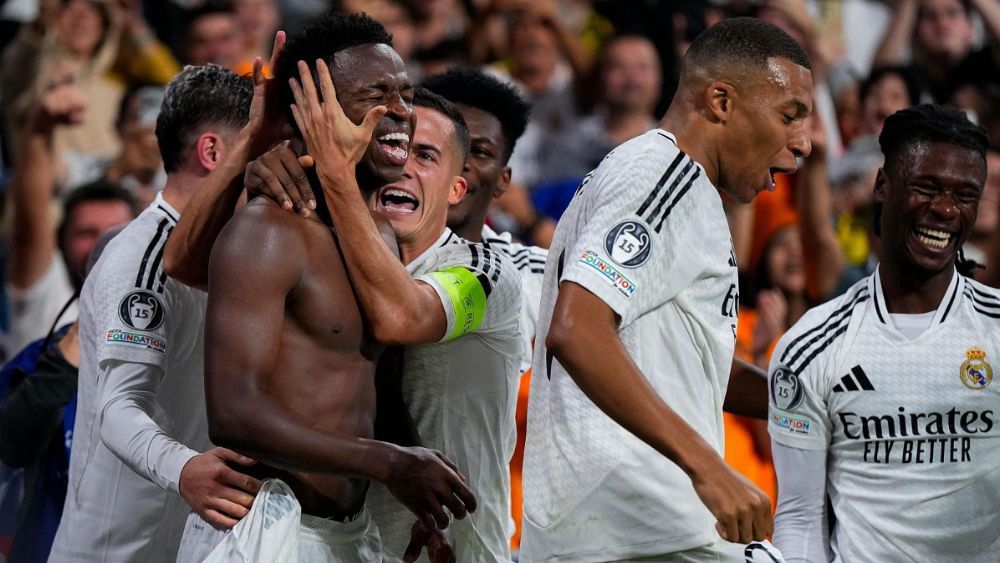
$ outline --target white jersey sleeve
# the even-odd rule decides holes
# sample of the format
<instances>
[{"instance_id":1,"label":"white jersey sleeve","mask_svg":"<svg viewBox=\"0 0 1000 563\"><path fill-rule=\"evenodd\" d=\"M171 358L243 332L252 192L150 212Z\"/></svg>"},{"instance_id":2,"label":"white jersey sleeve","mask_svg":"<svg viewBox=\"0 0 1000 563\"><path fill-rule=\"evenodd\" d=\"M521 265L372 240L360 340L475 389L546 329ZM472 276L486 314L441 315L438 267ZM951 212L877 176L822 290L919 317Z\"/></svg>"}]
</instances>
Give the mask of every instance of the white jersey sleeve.
<instances>
[{"instance_id":1,"label":"white jersey sleeve","mask_svg":"<svg viewBox=\"0 0 1000 563\"><path fill-rule=\"evenodd\" d=\"M599 297L620 316L623 328L642 315L670 300L692 283L699 273L702 261L696 258L701 246L694 236L697 229L688 228L692 223L701 220L700 198L683 197L700 178L704 180L704 169L680 151L669 136L657 133L649 136L649 142L623 144L608 155L605 162L585 178L579 189L594 193L586 201L591 207L586 224L577 226L578 236L567 244L560 262L563 268L559 275L560 281L573 281ZM665 168L664 153L671 155Z\"/></svg>"},{"instance_id":2,"label":"white jersey sleeve","mask_svg":"<svg viewBox=\"0 0 1000 563\"><path fill-rule=\"evenodd\" d=\"M819 450L804 450L785 446L772 439L774 463L778 478L778 501L773 538L774 543L780 550L787 563L809 563L829 560L829 548L828 525L826 515L826 452Z\"/></svg>"},{"instance_id":3,"label":"white jersey sleeve","mask_svg":"<svg viewBox=\"0 0 1000 563\"><path fill-rule=\"evenodd\" d=\"M102 441L120 459L134 471L165 490L178 492L181 471L186 463L198 453L169 436L161 426L169 426L170 418L156 400L157 391L165 372L159 367L147 364L110 359L101 362L100 375L100 402L103 406L101 426Z\"/></svg>"},{"instance_id":4,"label":"white jersey sleeve","mask_svg":"<svg viewBox=\"0 0 1000 563\"><path fill-rule=\"evenodd\" d=\"M447 318L447 329L441 341L448 341L473 332L488 333L509 330L512 324L516 329L520 312L520 277L514 265L502 254L475 243L461 243L441 246L425 261L415 279L433 287L439 296Z\"/></svg>"},{"instance_id":5,"label":"white jersey sleeve","mask_svg":"<svg viewBox=\"0 0 1000 563\"><path fill-rule=\"evenodd\" d=\"M186 313L180 304L175 305L170 293L165 291L166 275L160 266L167 237L172 229L165 218L160 224L162 228L147 246L130 245L120 241L112 241L105 252L103 267L91 273L98 278L87 282L95 285L91 313L98 336L97 359L102 362L111 359L150 364L165 370L171 323L179 323Z\"/></svg>"}]
</instances>

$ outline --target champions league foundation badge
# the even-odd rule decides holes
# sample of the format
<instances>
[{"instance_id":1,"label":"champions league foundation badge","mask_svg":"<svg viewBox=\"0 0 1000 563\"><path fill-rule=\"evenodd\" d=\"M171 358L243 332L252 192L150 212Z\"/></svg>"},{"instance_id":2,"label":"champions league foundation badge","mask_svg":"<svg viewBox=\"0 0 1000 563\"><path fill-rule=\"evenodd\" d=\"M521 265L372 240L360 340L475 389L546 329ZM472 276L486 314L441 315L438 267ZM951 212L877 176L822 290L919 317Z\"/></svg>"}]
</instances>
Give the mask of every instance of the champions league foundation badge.
<instances>
[{"instance_id":1,"label":"champions league foundation badge","mask_svg":"<svg viewBox=\"0 0 1000 563\"><path fill-rule=\"evenodd\" d=\"M119 305L119 316L123 323L134 329L144 331L152 331L160 327L163 321L164 314L162 305L156 297L149 291L139 290L130 293L123 298Z\"/></svg>"},{"instance_id":2,"label":"champions league foundation badge","mask_svg":"<svg viewBox=\"0 0 1000 563\"><path fill-rule=\"evenodd\" d=\"M797 375L788 368L784 366L777 366L770 379L770 390L772 401L777 408L783 410L793 410L800 405L804 397L804 389Z\"/></svg>"},{"instance_id":3,"label":"champions league foundation badge","mask_svg":"<svg viewBox=\"0 0 1000 563\"><path fill-rule=\"evenodd\" d=\"M993 377L992 369L990 365L986 360L986 351L977 346L974 346L965 352L967 360L963 362L960 368L960 377L963 384L970 389L975 390L983 390L989 385Z\"/></svg>"},{"instance_id":4,"label":"champions league foundation badge","mask_svg":"<svg viewBox=\"0 0 1000 563\"><path fill-rule=\"evenodd\" d=\"M635 268L646 262L651 252L651 238L645 226L636 221L626 220L615 225L608 233L605 240L605 248L614 262L625 268Z\"/></svg>"}]
</instances>

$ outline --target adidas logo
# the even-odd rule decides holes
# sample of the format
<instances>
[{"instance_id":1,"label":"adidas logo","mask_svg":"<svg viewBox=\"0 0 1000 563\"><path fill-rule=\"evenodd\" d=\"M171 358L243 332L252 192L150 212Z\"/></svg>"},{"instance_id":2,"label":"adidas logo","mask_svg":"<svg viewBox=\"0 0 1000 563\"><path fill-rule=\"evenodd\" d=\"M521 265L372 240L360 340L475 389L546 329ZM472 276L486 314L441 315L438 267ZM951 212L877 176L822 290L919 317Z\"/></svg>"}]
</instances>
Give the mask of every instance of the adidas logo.
<instances>
[{"instance_id":1,"label":"adidas logo","mask_svg":"<svg viewBox=\"0 0 1000 563\"><path fill-rule=\"evenodd\" d=\"M857 391L875 391L874 387L861 367L857 365L851 369L851 373L842 376L841 382L833 387L833 393L839 393Z\"/></svg>"}]
</instances>

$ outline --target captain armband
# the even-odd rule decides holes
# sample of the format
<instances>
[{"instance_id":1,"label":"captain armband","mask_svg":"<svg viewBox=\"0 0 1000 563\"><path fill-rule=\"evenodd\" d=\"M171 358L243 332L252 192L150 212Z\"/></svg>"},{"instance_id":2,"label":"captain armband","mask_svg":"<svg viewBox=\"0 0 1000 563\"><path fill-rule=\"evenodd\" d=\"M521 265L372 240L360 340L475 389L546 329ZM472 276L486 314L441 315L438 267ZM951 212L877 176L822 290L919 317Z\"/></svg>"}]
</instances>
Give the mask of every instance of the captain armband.
<instances>
[{"instance_id":1,"label":"captain armband","mask_svg":"<svg viewBox=\"0 0 1000 563\"><path fill-rule=\"evenodd\" d=\"M474 273L464 267L454 266L430 273L444 289L448 297L448 302L445 307L451 306L454 316L454 326L444 340L452 340L474 331L481 325L486 310L487 296L481 281Z\"/></svg>"}]
</instances>

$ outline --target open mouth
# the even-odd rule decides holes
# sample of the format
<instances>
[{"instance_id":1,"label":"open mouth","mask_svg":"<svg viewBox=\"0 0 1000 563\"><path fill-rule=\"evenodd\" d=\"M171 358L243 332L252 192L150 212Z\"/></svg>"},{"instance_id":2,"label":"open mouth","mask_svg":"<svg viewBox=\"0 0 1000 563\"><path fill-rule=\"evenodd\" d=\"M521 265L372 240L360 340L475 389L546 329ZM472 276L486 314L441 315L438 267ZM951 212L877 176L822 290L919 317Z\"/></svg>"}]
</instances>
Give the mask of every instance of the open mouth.
<instances>
[{"instance_id":1,"label":"open mouth","mask_svg":"<svg viewBox=\"0 0 1000 563\"><path fill-rule=\"evenodd\" d=\"M379 136L376 140L377 145L380 151L384 154L394 163L400 165L405 165L408 155L409 141L409 137L406 133L400 132L390 133Z\"/></svg>"},{"instance_id":2,"label":"open mouth","mask_svg":"<svg viewBox=\"0 0 1000 563\"><path fill-rule=\"evenodd\" d=\"M409 214L414 212L419 208L420 202L413 196L409 193L401 189L395 188L386 188L379 195L379 202L384 210L388 212Z\"/></svg>"},{"instance_id":3,"label":"open mouth","mask_svg":"<svg viewBox=\"0 0 1000 563\"><path fill-rule=\"evenodd\" d=\"M925 245L935 249L943 249L947 247L951 240L953 235L949 232L923 227L915 227L913 231L919 241Z\"/></svg>"},{"instance_id":4,"label":"open mouth","mask_svg":"<svg viewBox=\"0 0 1000 563\"><path fill-rule=\"evenodd\" d=\"M769 176L770 182L768 186L768 191L774 191L776 188L776 175L780 173L788 174L792 174L796 172L797 168L793 168L771 167L769 170Z\"/></svg>"}]
</instances>

